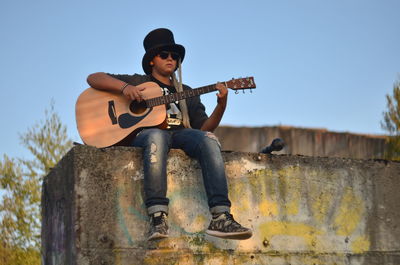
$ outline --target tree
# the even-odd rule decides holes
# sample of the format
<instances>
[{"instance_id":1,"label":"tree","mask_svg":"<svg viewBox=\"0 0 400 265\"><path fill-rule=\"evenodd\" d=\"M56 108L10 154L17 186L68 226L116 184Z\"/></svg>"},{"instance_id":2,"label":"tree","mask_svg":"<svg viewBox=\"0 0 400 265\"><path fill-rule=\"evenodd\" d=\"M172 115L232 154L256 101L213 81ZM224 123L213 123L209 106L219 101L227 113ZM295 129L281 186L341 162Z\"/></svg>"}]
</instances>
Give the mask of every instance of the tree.
<instances>
[{"instance_id":1,"label":"tree","mask_svg":"<svg viewBox=\"0 0 400 265\"><path fill-rule=\"evenodd\" d=\"M387 148L385 156L386 159L400 160L400 80L395 83L393 89L393 96L386 95L387 101L387 111L383 112L383 120L381 123L382 128L388 132L389 134L387 138Z\"/></svg>"},{"instance_id":2,"label":"tree","mask_svg":"<svg viewBox=\"0 0 400 265\"><path fill-rule=\"evenodd\" d=\"M41 218L40 214L41 184L43 178L50 170L72 146L72 141L68 139L66 127L61 122L60 118L54 110L54 102L52 102L49 110L45 110L45 120L40 121L35 124L26 132L20 136L21 144L31 152L33 159L9 158L6 154L0 162L0 182L1 186L0 195L2 199L0 206L0 264L31 265L40 265L40 232Z\"/></svg>"}]
</instances>

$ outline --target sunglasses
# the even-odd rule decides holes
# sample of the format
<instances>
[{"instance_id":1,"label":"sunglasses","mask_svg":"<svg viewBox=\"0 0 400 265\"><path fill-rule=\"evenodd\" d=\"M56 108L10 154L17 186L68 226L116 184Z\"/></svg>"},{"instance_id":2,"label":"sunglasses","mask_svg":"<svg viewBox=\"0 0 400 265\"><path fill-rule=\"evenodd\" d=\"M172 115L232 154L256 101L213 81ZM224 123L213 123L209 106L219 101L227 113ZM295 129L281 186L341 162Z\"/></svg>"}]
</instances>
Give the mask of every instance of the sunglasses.
<instances>
[{"instance_id":1,"label":"sunglasses","mask_svg":"<svg viewBox=\"0 0 400 265\"><path fill-rule=\"evenodd\" d=\"M180 58L179 54L175 52L163 51L161 51L158 55L160 58L165 60L166 59L171 55L171 58L176 61Z\"/></svg>"}]
</instances>

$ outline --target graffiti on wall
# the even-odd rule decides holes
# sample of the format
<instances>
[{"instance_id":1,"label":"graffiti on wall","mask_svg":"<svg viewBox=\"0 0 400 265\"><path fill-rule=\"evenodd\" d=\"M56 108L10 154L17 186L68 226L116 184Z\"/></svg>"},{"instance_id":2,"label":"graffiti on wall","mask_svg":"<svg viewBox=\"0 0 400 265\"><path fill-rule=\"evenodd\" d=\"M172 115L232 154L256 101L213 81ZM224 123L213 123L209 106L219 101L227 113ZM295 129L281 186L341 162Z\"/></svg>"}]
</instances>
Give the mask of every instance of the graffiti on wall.
<instances>
[{"instance_id":1,"label":"graffiti on wall","mask_svg":"<svg viewBox=\"0 0 400 265\"><path fill-rule=\"evenodd\" d=\"M319 169L302 166L287 166L277 169L271 169L268 165L242 158L242 161L233 161L226 163L226 171L229 178L229 195L232 202L232 212L237 220L253 229L254 234L251 239L243 241L233 241L218 239L204 235L203 231L207 228L210 218L208 211L206 196L201 179L201 173L197 164L192 162L176 174L172 169L168 176L168 196L170 200L169 224L170 228L170 239L157 242L157 247L179 247L199 252L221 251L230 250L246 252L271 253L305 253L306 258L311 257L306 253L334 253L339 255L349 253L362 253L369 250L370 243L366 230L366 211L369 202L357 171L338 169ZM116 192L116 201L119 237L124 240L120 245L137 246L145 242L148 225L146 211L143 201L141 168L135 168L135 174L129 178L120 178Z\"/></svg>"}]
</instances>

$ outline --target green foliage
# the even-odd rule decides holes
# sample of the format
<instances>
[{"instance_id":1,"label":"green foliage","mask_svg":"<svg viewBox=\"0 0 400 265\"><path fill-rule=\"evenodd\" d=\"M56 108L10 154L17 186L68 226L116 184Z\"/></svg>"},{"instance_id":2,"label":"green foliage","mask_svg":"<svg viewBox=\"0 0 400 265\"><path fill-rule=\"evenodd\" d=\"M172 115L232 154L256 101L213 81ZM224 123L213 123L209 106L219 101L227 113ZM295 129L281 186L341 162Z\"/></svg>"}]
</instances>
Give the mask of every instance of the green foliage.
<instances>
[{"instance_id":1,"label":"green foliage","mask_svg":"<svg viewBox=\"0 0 400 265\"><path fill-rule=\"evenodd\" d=\"M5 248L5 247L0 245L0 264L9 265L39 265L41 264L41 260L40 253L37 249L32 247L26 249L22 249L18 247L9 248Z\"/></svg>"},{"instance_id":2,"label":"green foliage","mask_svg":"<svg viewBox=\"0 0 400 265\"><path fill-rule=\"evenodd\" d=\"M0 179L1 191L0 195L2 199L0 206L0 264L35 264L40 265L40 232L41 220L40 215L41 183L43 178L50 170L72 146L72 142L68 139L66 128L61 122L59 117L54 110L54 103L51 103L50 111L45 110L45 119L38 122L34 125L25 133L20 136L21 144L31 152L33 159L11 158L5 155L0 163Z\"/></svg>"},{"instance_id":3,"label":"green foliage","mask_svg":"<svg viewBox=\"0 0 400 265\"><path fill-rule=\"evenodd\" d=\"M398 81L394 84L393 91L393 95L386 95L387 101L387 111L383 112L383 120L381 123L382 128L387 131L389 135L387 139L387 150L385 156L388 159L396 160L400 160L400 81Z\"/></svg>"}]
</instances>

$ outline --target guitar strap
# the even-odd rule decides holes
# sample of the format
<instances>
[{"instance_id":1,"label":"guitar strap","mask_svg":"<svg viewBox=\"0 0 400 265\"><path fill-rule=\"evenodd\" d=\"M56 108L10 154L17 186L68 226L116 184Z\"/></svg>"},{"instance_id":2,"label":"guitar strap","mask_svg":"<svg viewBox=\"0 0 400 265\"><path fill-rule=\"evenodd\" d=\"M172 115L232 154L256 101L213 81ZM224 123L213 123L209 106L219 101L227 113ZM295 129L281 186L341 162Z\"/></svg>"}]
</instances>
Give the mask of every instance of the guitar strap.
<instances>
[{"instance_id":1,"label":"guitar strap","mask_svg":"<svg viewBox=\"0 0 400 265\"><path fill-rule=\"evenodd\" d=\"M185 128L191 128L187 105L185 99L179 101L179 104L182 115L183 121L182 121ZM179 80L177 80L175 72L173 73L172 78L174 85L178 93L183 91L182 78L182 70L181 61L179 58L178 63L178 72Z\"/></svg>"}]
</instances>

